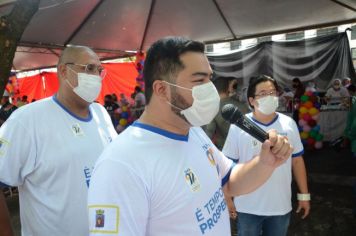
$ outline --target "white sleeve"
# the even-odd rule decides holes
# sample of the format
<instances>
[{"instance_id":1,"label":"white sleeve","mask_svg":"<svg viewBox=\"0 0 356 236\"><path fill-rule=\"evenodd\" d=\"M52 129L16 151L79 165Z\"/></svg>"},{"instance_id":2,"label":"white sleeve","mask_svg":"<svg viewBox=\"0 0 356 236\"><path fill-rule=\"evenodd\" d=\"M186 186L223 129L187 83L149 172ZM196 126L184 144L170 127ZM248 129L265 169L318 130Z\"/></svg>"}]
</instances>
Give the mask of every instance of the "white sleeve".
<instances>
[{"instance_id":1,"label":"white sleeve","mask_svg":"<svg viewBox=\"0 0 356 236\"><path fill-rule=\"evenodd\" d=\"M233 125L230 125L229 131L223 148L222 151L223 152L225 156L234 161L238 161L239 160L238 145L238 133L239 131L237 126L232 124Z\"/></svg>"},{"instance_id":2,"label":"white sleeve","mask_svg":"<svg viewBox=\"0 0 356 236\"><path fill-rule=\"evenodd\" d=\"M215 146L215 153L218 155L213 158L217 161L216 162L217 166L220 179L221 179L221 186L223 186L228 182L231 172L232 169L235 164L234 165L233 161L228 158L219 150Z\"/></svg>"},{"instance_id":3,"label":"white sleeve","mask_svg":"<svg viewBox=\"0 0 356 236\"><path fill-rule=\"evenodd\" d=\"M290 142L292 145L294 149L292 155L292 157L297 157L303 155L304 151L304 148L300 138L299 131L295 122L292 118L290 123L291 125L291 131L290 138L291 138Z\"/></svg>"},{"instance_id":4,"label":"white sleeve","mask_svg":"<svg viewBox=\"0 0 356 236\"><path fill-rule=\"evenodd\" d=\"M144 236L146 233L146 227L149 215L149 199L146 186L140 177L136 175L134 171L124 164L120 162L109 160L105 160L98 163L94 170L93 175L91 179L88 196L89 227L91 236L123 235L128 236Z\"/></svg>"},{"instance_id":5,"label":"white sleeve","mask_svg":"<svg viewBox=\"0 0 356 236\"><path fill-rule=\"evenodd\" d=\"M14 118L10 118L4 123L0 129L0 181L8 185L13 186L17 186L22 185L26 177L34 170L36 161L36 144L33 139L30 132L23 125L18 122Z\"/></svg>"}]
</instances>

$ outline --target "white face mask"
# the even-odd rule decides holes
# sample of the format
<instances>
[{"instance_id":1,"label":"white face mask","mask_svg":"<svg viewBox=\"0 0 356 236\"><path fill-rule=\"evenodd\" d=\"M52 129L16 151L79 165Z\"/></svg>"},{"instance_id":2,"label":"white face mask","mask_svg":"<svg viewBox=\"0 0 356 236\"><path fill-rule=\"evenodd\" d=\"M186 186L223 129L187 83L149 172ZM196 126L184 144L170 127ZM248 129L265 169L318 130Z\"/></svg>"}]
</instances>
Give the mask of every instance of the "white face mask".
<instances>
[{"instance_id":1,"label":"white face mask","mask_svg":"<svg viewBox=\"0 0 356 236\"><path fill-rule=\"evenodd\" d=\"M69 85L73 88L73 92L75 93L84 100L88 102L88 103L92 103L98 96L101 90L101 88L102 82L101 84L102 79L100 76L96 75L89 74L83 73L77 73L78 82L78 86L77 87L73 87L68 80L66 80Z\"/></svg>"},{"instance_id":2,"label":"white face mask","mask_svg":"<svg viewBox=\"0 0 356 236\"><path fill-rule=\"evenodd\" d=\"M195 86L191 89L190 89L173 84L166 82L171 85L180 88L190 90L192 91L193 102L191 106L186 109L182 110L183 109L177 107L170 103L170 105L181 110L181 114L185 116L185 117L191 125L197 127L205 125L212 121L219 111L220 103L220 98L218 93L213 83L209 82L204 84Z\"/></svg>"},{"instance_id":3,"label":"white face mask","mask_svg":"<svg viewBox=\"0 0 356 236\"><path fill-rule=\"evenodd\" d=\"M279 101L278 97L274 96L268 96L258 99L257 100L258 105L257 109L262 113L266 115L270 115L274 113L278 107L279 105Z\"/></svg>"}]
</instances>

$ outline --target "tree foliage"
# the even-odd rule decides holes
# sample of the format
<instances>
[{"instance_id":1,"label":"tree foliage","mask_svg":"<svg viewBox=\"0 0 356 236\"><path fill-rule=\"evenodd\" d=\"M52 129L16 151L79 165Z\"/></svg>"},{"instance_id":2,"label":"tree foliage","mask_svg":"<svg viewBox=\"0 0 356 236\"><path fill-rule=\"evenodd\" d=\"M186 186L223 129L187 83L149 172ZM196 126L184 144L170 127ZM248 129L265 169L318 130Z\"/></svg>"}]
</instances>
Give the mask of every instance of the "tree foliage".
<instances>
[{"instance_id":1,"label":"tree foliage","mask_svg":"<svg viewBox=\"0 0 356 236\"><path fill-rule=\"evenodd\" d=\"M2 97L5 88L9 78L17 46L26 27L29 23L34 14L38 11L40 0L19 0L15 2L11 12L7 15L0 17L0 97Z\"/></svg>"}]
</instances>

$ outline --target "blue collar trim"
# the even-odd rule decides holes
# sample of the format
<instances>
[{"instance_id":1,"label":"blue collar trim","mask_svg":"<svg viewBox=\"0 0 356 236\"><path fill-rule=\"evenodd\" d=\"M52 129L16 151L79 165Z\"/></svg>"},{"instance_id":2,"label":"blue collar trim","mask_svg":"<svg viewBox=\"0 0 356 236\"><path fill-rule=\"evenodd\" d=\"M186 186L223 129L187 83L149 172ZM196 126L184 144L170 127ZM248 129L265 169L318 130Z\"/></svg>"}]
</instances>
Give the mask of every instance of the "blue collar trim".
<instances>
[{"instance_id":1,"label":"blue collar trim","mask_svg":"<svg viewBox=\"0 0 356 236\"><path fill-rule=\"evenodd\" d=\"M270 122L266 124L259 121L254 118L253 115L251 117L253 121L259 124L267 127L271 125L275 122L276 122L277 118L278 120L279 115L277 112L276 115L271 122Z\"/></svg>"},{"instance_id":2,"label":"blue collar trim","mask_svg":"<svg viewBox=\"0 0 356 236\"><path fill-rule=\"evenodd\" d=\"M141 128L161 135L174 140L183 141L188 141L189 135L182 135L170 132L166 130L161 129L157 127L156 127L136 121L136 122L133 123L132 126Z\"/></svg>"},{"instance_id":3,"label":"blue collar trim","mask_svg":"<svg viewBox=\"0 0 356 236\"><path fill-rule=\"evenodd\" d=\"M74 117L74 118L84 122L90 122L92 119L92 114L89 106L89 116L86 118L82 118L76 115L70 111L59 102L56 96L57 96L56 94L52 96L53 101L57 104L64 110L69 114Z\"/></svg>"}]
</instances>

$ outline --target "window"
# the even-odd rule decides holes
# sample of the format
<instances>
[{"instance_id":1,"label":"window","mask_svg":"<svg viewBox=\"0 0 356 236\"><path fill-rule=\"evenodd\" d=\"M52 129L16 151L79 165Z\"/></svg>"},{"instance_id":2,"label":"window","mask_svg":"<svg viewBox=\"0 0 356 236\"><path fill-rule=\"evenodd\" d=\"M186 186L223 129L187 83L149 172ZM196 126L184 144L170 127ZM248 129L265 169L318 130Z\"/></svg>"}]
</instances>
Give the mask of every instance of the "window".
<instances>
[{"instance_id":1,"label":"window","mask_svg":"<svg viewBox=\"0 0 356 236\"><path fill-rule=\"evenodd\" d=\"M230 50L235 50L240 48L241 46L241 41L239 40L235 41L231 41L230 44Z\"/></svg>"},{"instance_id":2,"label":"window","mask_svg":"<svg viewBox=\"0 0 356 236\"><path fill-rule=\"evenodd\" d=\"M350 28L352 29L351 34L351 40L356 40L356 25L354 25Z\"/></svg>"},{"instance_id":3,"label":"window","mask_svg":"<svg viewBox=\"0 0 356 236\"><path fill-rule=\"evenodd\" d=\"M213 52L214 50L213 44L207 44L205 47L206 52Z\"/></svg>"},{"instance_id":4,"label":"window","mask_svg":"<svg viewBox=\"0 0 356 236\"><path fill-rule=\"evenodd\" d=\"M356 60L356 48L352 48L351 51L351 56L353 60Z\"/></svg>"},{"instance_id":5,"label":"window","mask_svg":"<svg viewBox=\"0 0 356 236\"><path fill-rule=\"evenodd\" d=\"M338 33L338 29L337 27L334 27L330 28L326 28L318 29L317 32L317 36L321 36L326 35Z\"/></svg>"},{"instance_id":6,"label":"window","mask_svg":"<svg viewBox=\"0 0 356 236\"><path fill-rule=\"evenodd\" d=\"M272 37L270 36L263 36L265 37L261 37L257 38L257 43L268 42L268 41L272 41Z\"/></svg>"},{"instance_id":7,"label":"window","mask_svg":"<svg viewBox=\"0 0 356 236\"><path fill-rule=\"evenodd\" d=\"M286 40L300 40L304 38L304 30L303 32L299 32L291 33L286 34Z\"/></svg>"}]
</instances>

